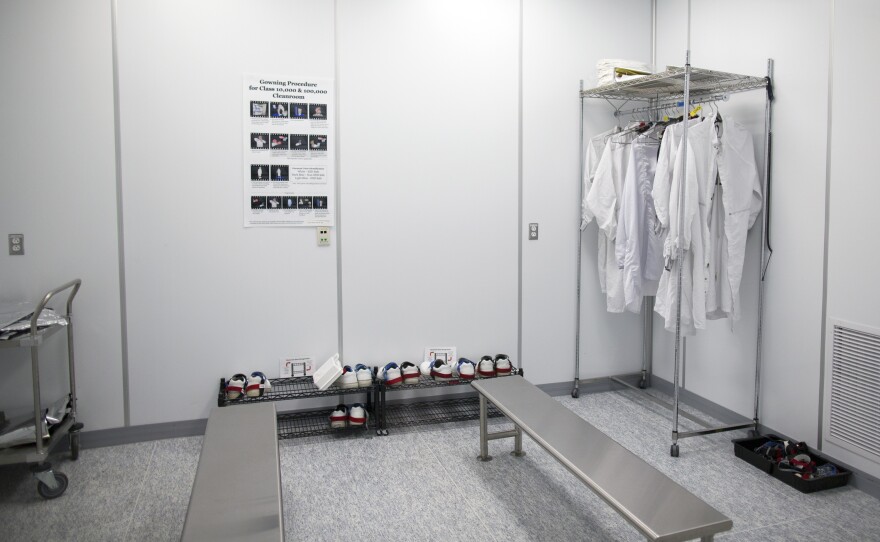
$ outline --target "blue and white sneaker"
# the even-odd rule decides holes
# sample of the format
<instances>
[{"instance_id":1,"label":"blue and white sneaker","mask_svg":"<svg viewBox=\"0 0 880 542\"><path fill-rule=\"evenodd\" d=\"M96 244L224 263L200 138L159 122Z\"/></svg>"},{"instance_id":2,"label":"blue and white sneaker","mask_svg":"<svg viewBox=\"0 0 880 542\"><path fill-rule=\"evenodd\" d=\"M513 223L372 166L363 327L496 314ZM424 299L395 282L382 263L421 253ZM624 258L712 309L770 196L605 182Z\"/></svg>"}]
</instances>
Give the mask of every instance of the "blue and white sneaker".
<instances>
[{"instance_id":1,"label":"blue and white sneaker","mask_svg":"<svg viewBox=\"0 0 880 542\"><path fill-rule=\"evenodd\" d=\"M357 376L355 372L348 364L343 367L343 374L338 378L337 382L337 386L344 389L357 388L358 386L358 381Z\"/></svg>"},{"instance_id":2,"label":"blue and white sneaker","mask_svg":"<svg viewBox=\"0 0 880 542\"><path fill-rule=\"evenodd\" d=\"M452 367L446 362L441 359L436 359L431 367L431 376L437 381L448 381L452 379Z\"/></svg>"},{"instance_id":3,"label":"blue and white sneaker","mask_svg":"<svg viewBox=\"0 0 880 542\"><path fill-rule=\"evenodd\" d=\"M420 369L410 362L406 361L400 365L400 369L402 376L404 385L409 385L418 384L420 379Z\"/></svg>"},{"instance_id":4,"label":"blue and white sneaker","mask_svg":"<svg viewBox=\"0 0 880 542\"><path fill-rule=\"evenodd\" d=\"M390 386L399 386L404 381L399 366L394 362L390 362L380 369L377 375L379 379L384 381L385 385Z\"/></svg>"},{"instance_id":5,"label":"blue and white sneaker","mask_svg":"<svg viewBox=\"0 0 880 542\"><path fill-rule=\"evenodd\" d=\"M355 403L350 408L348 421L350 426L354 427L359 426L363 426L366 424L368 417L367 411L363 404L359 403Z\"/></svg>"},{"instance_id":6,"label":"blue and white sneaker","mask_svg":"<svg viewBox=\"0 0 880 542\"><path fill-rule=\"evenodd\" d=\"M358 387L368 387L372 386L373 380L373 373L371 368L363 364L357 364L355 367L356 378Z\"/></svg>"},{"instance_id":7,"label":"blue and white sneaker","mask_svg":"<svg viewBox=\"0 0 880 542\"><path fill-rule=\"evenodd\" d=\"M456 366L456 371L460 378L466 380L471 380L475 378L476 366L474 362L466 358L460 358Z\"/></svg>"}]
</instances>

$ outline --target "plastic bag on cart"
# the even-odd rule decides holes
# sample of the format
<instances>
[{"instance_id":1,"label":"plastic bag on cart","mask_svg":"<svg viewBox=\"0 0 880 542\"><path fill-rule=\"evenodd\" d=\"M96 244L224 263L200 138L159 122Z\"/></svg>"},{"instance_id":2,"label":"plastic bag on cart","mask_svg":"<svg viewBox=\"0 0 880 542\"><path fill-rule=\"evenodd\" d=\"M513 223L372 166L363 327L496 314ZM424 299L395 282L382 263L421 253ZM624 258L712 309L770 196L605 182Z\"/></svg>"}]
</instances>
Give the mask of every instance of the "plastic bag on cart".
<instances>
[{"instance_id":1,"label":"plastic bag on cart","mask_svg":"<svg viewBox=\"0 0 880 542\"><path fill-rule=\"evenodd\" d=\"M0 449L24 444L34 444L36 440L36 430L33 415L25 415L18 418L10 420L0 428ZM41 422L41 438L49 438L51 427L61 423L69 411L69 396L65 396L54 403L44 410Z\"/></svg>"},{"instance_id":2,"label":"plastic bag on cart","mask_svg":"<svg viewBox=\"0 0 880 542\"><path fill-rule=\"evenodd\" d=\"M34 303L22 302L23 303L5 304L0 305L0 340L6 340L11 339L26 333L30 332ZM40 329L55 325L65 325L69 324L66 318L58 314L52 309L47 307L43 309L37 320L37 327Z\"/></svg>"}]
</instances>

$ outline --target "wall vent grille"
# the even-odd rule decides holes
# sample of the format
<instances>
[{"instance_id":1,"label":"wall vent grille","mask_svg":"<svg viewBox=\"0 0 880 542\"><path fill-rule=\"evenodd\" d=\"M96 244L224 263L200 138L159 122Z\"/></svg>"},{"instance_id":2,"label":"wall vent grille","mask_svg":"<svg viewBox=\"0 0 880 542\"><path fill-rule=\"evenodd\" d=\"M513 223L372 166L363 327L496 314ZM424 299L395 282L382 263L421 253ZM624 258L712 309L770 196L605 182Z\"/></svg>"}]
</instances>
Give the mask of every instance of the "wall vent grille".
<instances>
[{"instance_id":1,"label":"wall vent grille","mask_svg":"<svg viewBox=\"0 0 880 542\"><path fill-rule=\"evenodd\" d=\"M880 335L869 333L838 325L834 325L831 379L829 434L842 445L859 454L880 458Z\"/></svg>"}]
</instances>

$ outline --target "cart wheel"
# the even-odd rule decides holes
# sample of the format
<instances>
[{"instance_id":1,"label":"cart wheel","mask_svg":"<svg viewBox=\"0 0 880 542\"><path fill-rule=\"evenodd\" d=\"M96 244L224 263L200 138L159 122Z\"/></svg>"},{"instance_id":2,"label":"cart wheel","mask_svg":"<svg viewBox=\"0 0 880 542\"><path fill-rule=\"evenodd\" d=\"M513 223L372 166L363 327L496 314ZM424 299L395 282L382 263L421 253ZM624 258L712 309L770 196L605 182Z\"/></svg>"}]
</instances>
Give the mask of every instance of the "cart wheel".
<instances>
[{"instance_id":1,"label":"cart wheel","mask_svg":"<svg viewBox=\"0 0 880 542\"><path fill-rule=\"evenodd\" d=\"M671 445L670 452L671 457L679 457L679 445L676 443Z\"/></svg>"},{"instance_id":2,"label":"cart wheel","mask_svg":"<svg viewBox=\"0 0 880 542\"><path fill-rule=\"evenodd\" d=\"M647 383L645 379L644 378L639 380L638 387L641 389L646 389L647 387Z\"/></svg>"},{"instance_id":3,"label":"cart wheel","mask_svg":"<svg viewBox=\"0 0 880 542\"><path fill-rule=\"evenodd\" d=\"M759 432L753 429L752 429L748 431L748 434L749 438L757 438L761 436Z\"/></svg>"},{"instance_id":4,"label":"cart wheel","mask_svg":"<svg viewBox=\"0 0 880 542\"><path fill-rule=\"evenodd\" d=\"M579 396L579 390L575 388L575 389L572 390L571 394L572 398L578 398Z\"/></svg>"},{"instance_id":5,"label":"cart wheel","mask_svg":"<svg viewBox=\"0 0 880 542\"><path fill-rule=\"evenodd\" d=\"M72 460L77 460L79 457L80 447L80 443L79 432L72 432L68 434L69 438L70 448L70 456Z\"/></svg>"},{"instance_id":6,"label":"cart wheel","mask_svg":"<svg viewBox=\"0 0 880 542\"><path fill-rule=\"evenodd\" d=\"M38 482L37 489L38 493L45 499L53 499L62 495L66 490L68 486L68 478L62 473L58 472L54 472L55 479L58 485L54 490L49 488L47 485L42 482Z\"/></svg>"}]
</instances>

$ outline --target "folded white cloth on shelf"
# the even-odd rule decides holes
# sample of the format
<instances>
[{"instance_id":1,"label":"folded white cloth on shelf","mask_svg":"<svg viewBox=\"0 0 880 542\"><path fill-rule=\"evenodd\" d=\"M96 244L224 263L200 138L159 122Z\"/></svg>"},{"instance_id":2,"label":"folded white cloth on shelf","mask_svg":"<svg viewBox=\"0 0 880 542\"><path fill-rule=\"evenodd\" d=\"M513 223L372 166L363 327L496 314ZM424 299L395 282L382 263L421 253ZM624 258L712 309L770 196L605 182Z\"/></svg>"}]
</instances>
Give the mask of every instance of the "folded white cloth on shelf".
<instances>
[{"instance_id":1,"label":"folded white cloth on shelf","mask_svg":"<svg viewBox=\"0 0 880 542\"><path fill-rule=\"evenodd\" d=\"M615 68L622 68L628 70L650 73L652 72L651 66L645 63L633 60L617 59L600 59L597 63L597 85L602 86L635 78L642 77L642 75L624 75L615 73Z\"/></svg>"}]
</instances>

